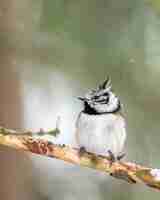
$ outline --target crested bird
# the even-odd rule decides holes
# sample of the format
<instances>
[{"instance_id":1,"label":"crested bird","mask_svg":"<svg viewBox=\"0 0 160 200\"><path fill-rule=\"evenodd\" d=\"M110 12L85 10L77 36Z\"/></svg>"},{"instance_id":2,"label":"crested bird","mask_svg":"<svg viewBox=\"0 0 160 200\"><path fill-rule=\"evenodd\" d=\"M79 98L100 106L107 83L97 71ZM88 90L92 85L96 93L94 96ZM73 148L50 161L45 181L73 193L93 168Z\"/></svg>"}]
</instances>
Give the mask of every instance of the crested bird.
<instances>
[{"instance_id":1,"label":"crested bird","mask_svg":"<svg viewBox=\"0 0 160 200\"><path fill-rule=\"evenodd\" d=\"M120 160L125 155L123 151L126 138L126 124L125 119L122 113L122 105L118 96L112 91L112 87L110 78L108 78L95 89L91 90L82 97L78 97L83 103L83 109L79 114L76 123L76 139L77 143L80 148L81 153L85 151L91 152L100 155L105 156L109 156L112 162L116 160Z\"/></svg>"}]
</instances>

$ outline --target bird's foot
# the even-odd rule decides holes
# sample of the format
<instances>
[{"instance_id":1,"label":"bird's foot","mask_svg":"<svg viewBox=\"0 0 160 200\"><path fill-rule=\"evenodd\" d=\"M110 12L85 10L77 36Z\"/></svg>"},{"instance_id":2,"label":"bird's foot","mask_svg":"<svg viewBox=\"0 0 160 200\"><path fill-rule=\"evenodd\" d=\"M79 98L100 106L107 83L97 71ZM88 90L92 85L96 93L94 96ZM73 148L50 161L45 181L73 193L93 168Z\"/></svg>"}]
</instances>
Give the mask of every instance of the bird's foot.
<instances>
[{"instance_id":1,"label":"bird's foot","mask_svg":"<svg viewBox=\"0 0 160 200\"><path fill-rule=\"evenodd\" d=\"M80 157L83 156L86 151L85 147L81 146L83 147L80 147L79 151L79 155Z\"/></svg>"},{"instance_id":2,"label":"bird's foot","mask_svg":"<svg viewBox=\"0 0 160 200\"><path fill-rule=\"evenodd\" d=\"M110 165L111 167L112 165L116 160L116 157L115 156L111 150L108 150L109 157Z\"/></svg>"},{"instance_id":3,"label":"bird's foot","mask_svg":"<svg viewBox=\"0 0 160 200\"><path fill-rule=\"evenodd\" d=\"M120 161L121 159L125 157L126 153L121 153L117 156L115 156L111 150L108 150L109 158L109 159L111 162L112 163L116 161Z\"/></svg>"},{"instance_id":4,"label":"bird's foot","mask_svg":"<svg viewBox=\"0 0 160 200\"><path fill-rule=\"evenodd\" d=\"M119 161L123 158L125 157L126 153L121 153L121 154L117 156L117 160Z\"/></svg>"}]
</instances>

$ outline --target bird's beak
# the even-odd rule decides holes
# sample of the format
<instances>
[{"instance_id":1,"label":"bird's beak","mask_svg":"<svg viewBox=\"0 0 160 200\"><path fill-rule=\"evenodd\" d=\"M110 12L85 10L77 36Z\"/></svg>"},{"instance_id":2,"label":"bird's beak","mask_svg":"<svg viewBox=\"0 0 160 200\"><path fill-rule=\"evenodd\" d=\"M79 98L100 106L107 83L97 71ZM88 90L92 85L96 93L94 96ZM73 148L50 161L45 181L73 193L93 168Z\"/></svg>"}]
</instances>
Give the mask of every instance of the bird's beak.
<instances>
[{"instance_id":1,"label":"bird's beak","mask_svg":"<svg viewBox=\"0 0 160 200\"><path fill-rule=\"evenodd\" d=\"M87 98L82 97L78 97L79 100L83 101L87 101Z\"/></svg>"}]
</instances>

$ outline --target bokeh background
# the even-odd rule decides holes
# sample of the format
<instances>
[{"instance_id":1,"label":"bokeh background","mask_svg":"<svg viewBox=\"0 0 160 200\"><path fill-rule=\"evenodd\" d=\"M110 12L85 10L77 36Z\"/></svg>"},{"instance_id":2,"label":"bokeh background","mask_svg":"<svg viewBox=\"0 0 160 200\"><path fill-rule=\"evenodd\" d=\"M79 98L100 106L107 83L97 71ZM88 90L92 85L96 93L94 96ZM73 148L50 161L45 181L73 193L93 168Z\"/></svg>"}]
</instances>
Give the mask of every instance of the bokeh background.
<instances>
[{"instance_id":1,"label":"bokeh background","mask_svg":"<svg viewBox=\"0 0 160 200\"><path fill-rule=\"evenodd\" d=\"M105 79L107 75L111 76L114 89L120 97L123 104L127 122L127 129L128 135L126 149L126 159L132 161L149 166L160 167L160 161L159 155L160 149L160 73L160 0L154 0L80 0L13 0L0 0L0 125L10 128L18 129L29 129L36 130L40 128L54 128L57 116L61 116L61 135L54 142L75 145L74 137L75 123L76 118L82 106L75 97L85 93L88 89L96 87L98 83ZM159 192L140 185L130 185L122 181L117 180L93 170L67 164L61 161L28 154L21 153L9 148L0 146L0 199L5 200L70 200L74 199L98 200L111 199L115 200L124 199L136 200L141 199L159 199Z\"/></svg>"}]
</instances>

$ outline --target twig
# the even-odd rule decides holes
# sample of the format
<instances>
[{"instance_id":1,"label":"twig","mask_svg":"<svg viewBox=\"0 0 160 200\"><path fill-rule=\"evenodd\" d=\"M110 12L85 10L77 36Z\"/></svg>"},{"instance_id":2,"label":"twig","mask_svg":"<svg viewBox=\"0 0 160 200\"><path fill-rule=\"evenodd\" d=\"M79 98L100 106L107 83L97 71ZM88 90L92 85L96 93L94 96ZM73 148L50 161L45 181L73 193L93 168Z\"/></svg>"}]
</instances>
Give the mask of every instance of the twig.
<instances>
[{"instance_id":1,"label":"twig","mask_svg":"<svg viewBox=\"0 0 160 200\"><path fill-rule=\"evenodd\" d=\"M38 139L34 137L34 133L30 132L25 132L26 136L22 131L22 135L21 135L15 131L3 128L0 128L0 144L6 145L20 150L55 158L71 163L78 165L96 169L97 170L105 172L119 179L122 179L130 183L143 183L148 186L158 189L160 192L160 169L154 169L147 167L141 166L134 163L126 162L119 162L117 161L111 164L110 159L107 157L102 156L91 153L86 152L82 153L79 153L79 149L74 148L64 145L57 145L43 139ZM33 136L27 136L28 133Z\"/></svg>"}]
</instances>

